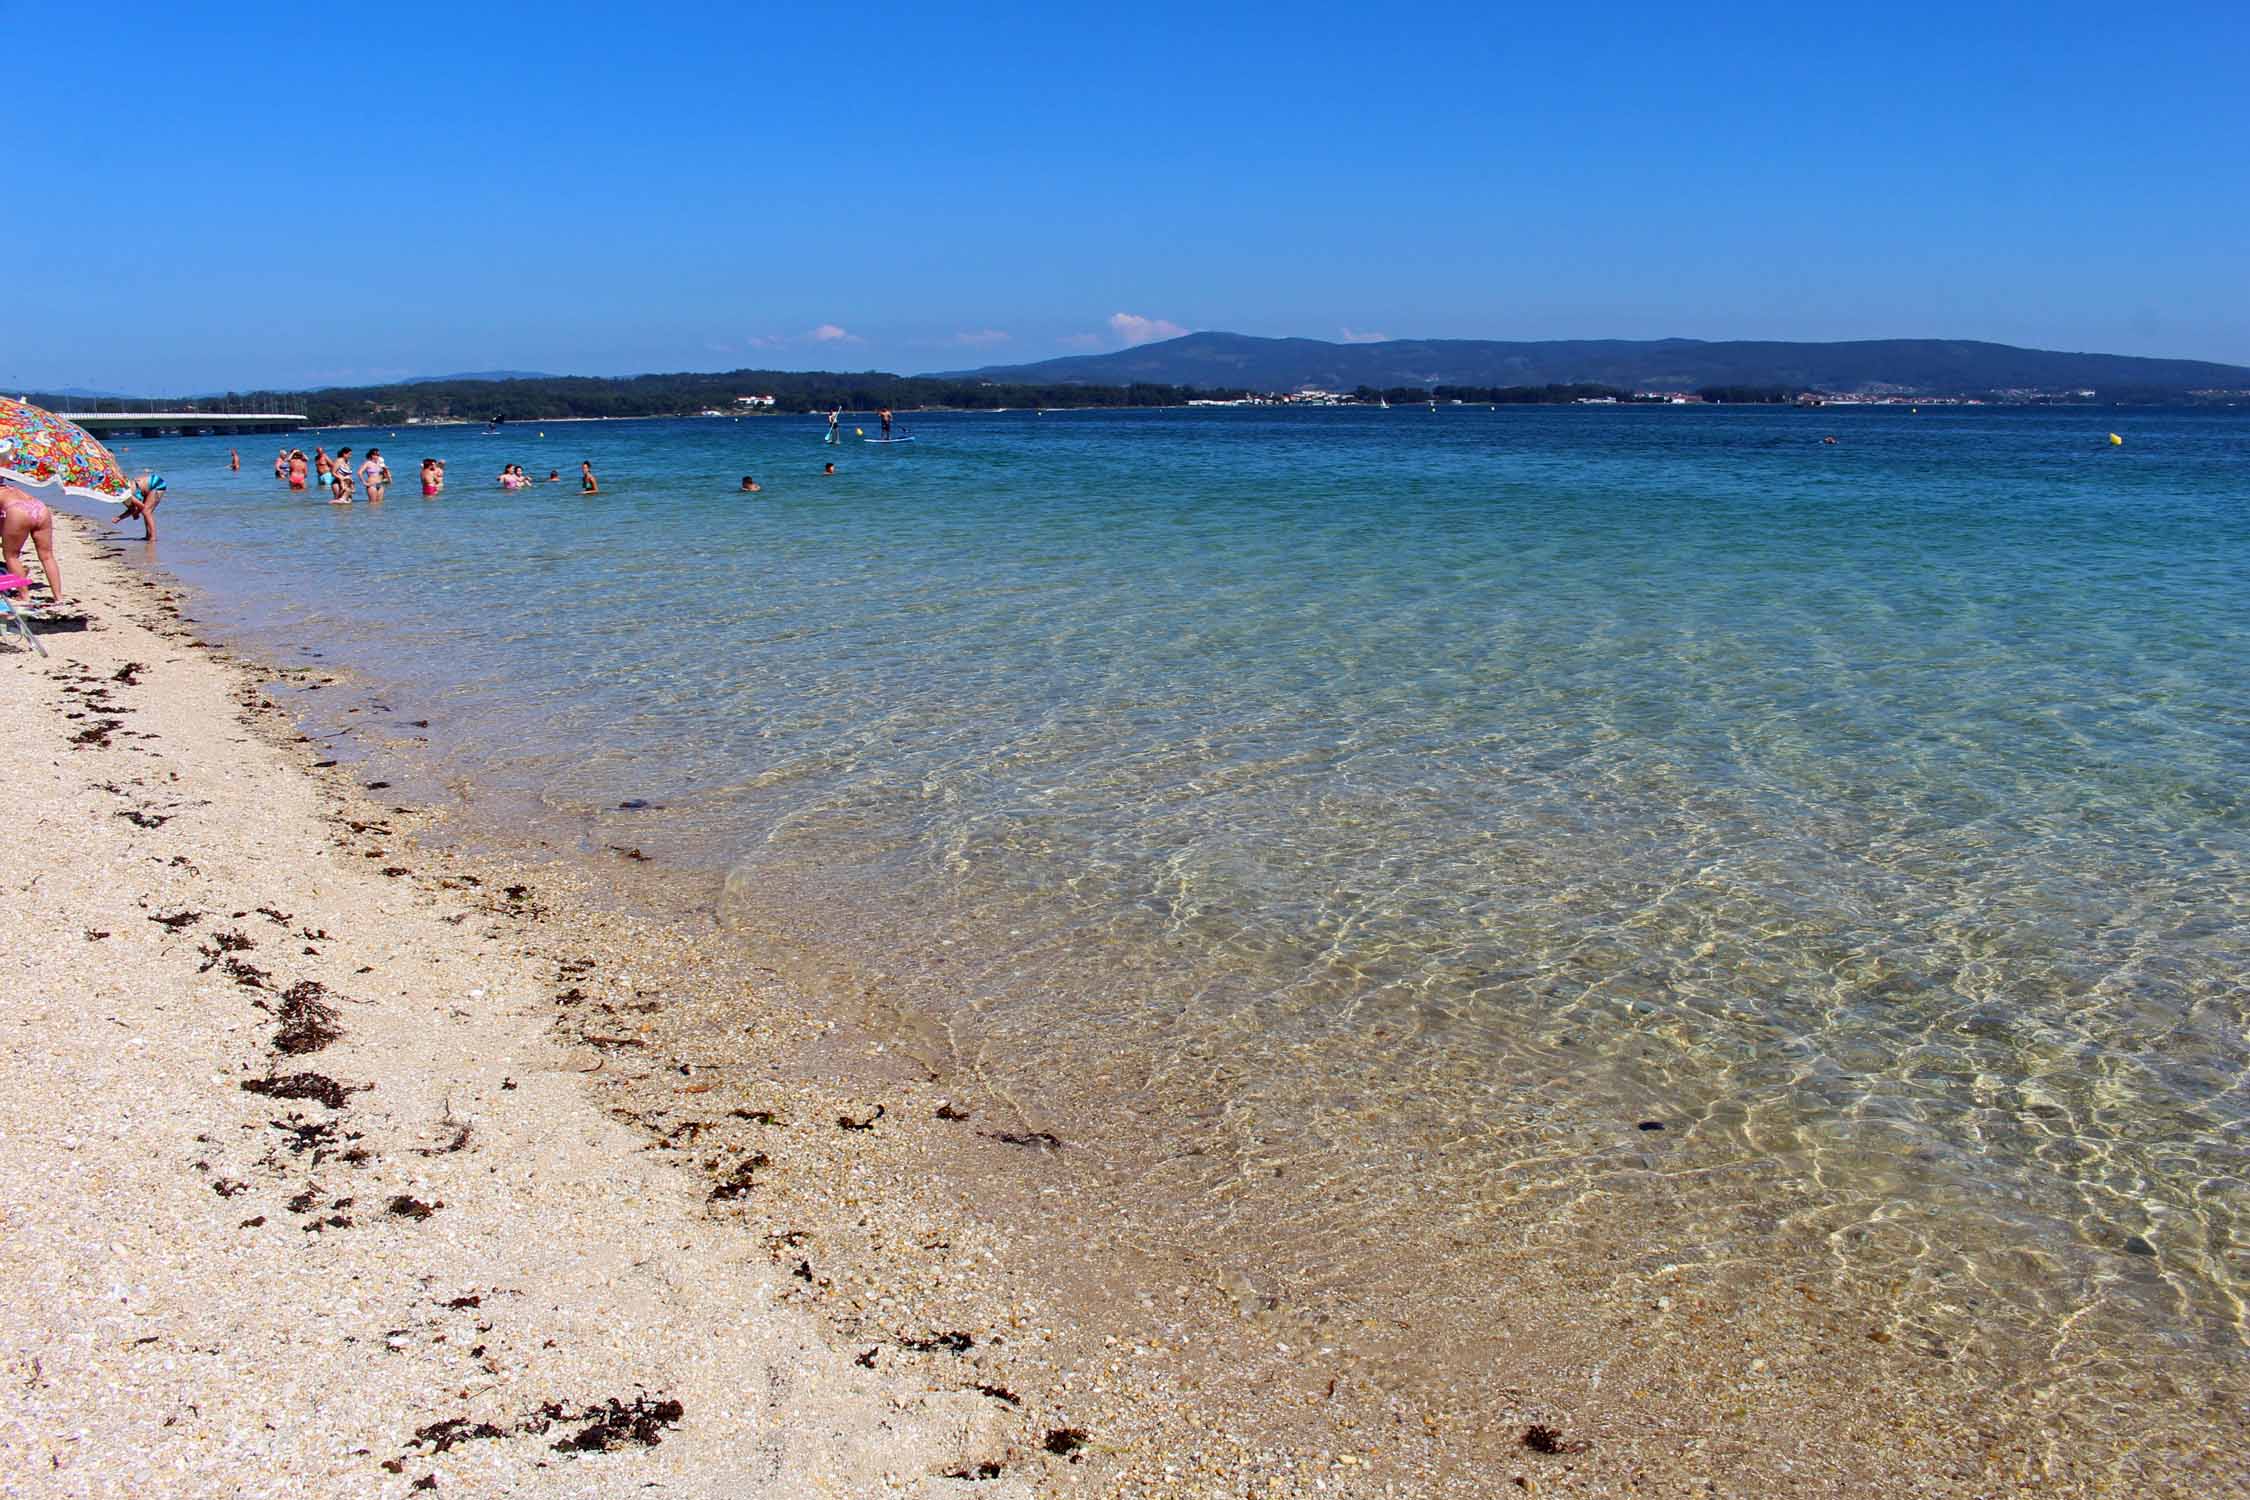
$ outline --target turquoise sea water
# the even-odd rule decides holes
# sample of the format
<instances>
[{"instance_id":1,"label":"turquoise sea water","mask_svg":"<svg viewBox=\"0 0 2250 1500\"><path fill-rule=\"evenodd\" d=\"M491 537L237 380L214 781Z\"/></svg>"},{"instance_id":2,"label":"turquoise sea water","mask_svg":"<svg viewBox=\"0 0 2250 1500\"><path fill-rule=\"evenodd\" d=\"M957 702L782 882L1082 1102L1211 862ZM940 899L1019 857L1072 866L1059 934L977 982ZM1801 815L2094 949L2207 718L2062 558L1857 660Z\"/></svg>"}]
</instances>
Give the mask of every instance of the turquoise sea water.
<instances>
[{"instance_id":1,"label":"turquoise sea water","mask_svg":"<svg viewBox=\"0 0 2250 1500\"><path fill-rule=\"evenodd\" d=\"M257 649L355 669L401 717L430 718L427 766L487 809L728 879L728 901L808 911L968 1043L979 1067L1061 1107L1172 1110L1217 1143L1159 1185L1253 1231L1380 1231L1526 1194L1564 1212L1605 1181L1656 1168L1738 1259L1795 1238L1868 1287L1914 1285L1930 1337L1948 1344L2106 1327L2120 1359L2142 1346L2233 1360L2246 1333L2250 1038L2250 413L2153 410L1418 409L923 416L913 446L825 448L810 417L308 435L384 447L401 482L386 505L333 508L270 479L273 439L248 439L232 476L223 438L128 443L171 477L160 562L206 592L199 614ZM1299 1167L1245 1211L1231 1184L1268 1159ZM506 460L567 482L508 495L490 477ZM449 492L425 503L412 477L425 454L450 460ZM599 500L575 493L581 457L603 476Z\"/></svg>"}]
</instances>

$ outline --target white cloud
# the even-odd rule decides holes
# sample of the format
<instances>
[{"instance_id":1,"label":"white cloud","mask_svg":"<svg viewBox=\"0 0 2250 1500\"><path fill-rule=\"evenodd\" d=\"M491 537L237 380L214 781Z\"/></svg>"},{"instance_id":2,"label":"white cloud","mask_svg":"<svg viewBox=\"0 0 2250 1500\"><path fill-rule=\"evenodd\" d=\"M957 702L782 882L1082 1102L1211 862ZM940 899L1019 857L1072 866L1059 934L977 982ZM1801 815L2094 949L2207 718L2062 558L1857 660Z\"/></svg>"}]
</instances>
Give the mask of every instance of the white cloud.
<instances>
[{"instance_id":1,"label":"white cloud","mask_svg":"<svg viewBox=\"0 0 2250 1500\"><path fill-rule=\"evenodd\" d=\"M1347 326L1341 330L1341 341L1347 344L1385 342L1391 341L1391 335L1381 332L1355 330Z\"/></svg>"},{"instance_id":2,"label":"white cloud","mask_svg":"<svg viewBox=\"0 0 2250 1500\"><path fill-rule=\"evenodd\" d=\"M1108 325L1114 334L1131 346L1157 340L1174 338L1186 334L1188 330L1165 319L1153 319L1131 313L1119 312L1109 318Z\"/></svg>"},{"instance_id":3,"label":"white cloud","mask_svg":"<svg viewBox=\"0 0 2250 1500\"><path fill-rule=\"evenodd\" d=\"M773 349L783 347L788 341L781 335L754 335L746 340L747 347L758 349Z\"/></svg>"},{"instance_id":4,"label":"white cloud","mask_svg":"<svg viewBox=\"0 0 2250 1500\"><path fill-rule=\"evenodd\" d=\"M1007 342L1011 340L1011 335L1006 331L991 329L964 331L955 335L953 342L960 345L975 347L983 347Z\"/></svg>"},{"instance_id":5,"label":"white cloud","mask_svg":"<svg viewBox=\"0 0 2250 1500\"><path fill-rule=\"evenodd\" d=\"M809 331L806 337L812 341L822 343L849 342L855 343L864 341L834 323L824 323Z\"/></svg>"}]
</instances>

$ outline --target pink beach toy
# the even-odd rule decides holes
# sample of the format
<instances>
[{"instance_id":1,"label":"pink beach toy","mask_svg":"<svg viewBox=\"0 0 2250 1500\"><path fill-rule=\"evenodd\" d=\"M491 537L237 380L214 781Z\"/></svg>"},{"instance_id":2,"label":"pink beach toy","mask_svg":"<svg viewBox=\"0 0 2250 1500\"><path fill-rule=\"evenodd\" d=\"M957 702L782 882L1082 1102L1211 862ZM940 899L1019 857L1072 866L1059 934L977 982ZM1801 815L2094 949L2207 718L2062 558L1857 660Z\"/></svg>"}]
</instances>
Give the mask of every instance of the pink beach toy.
<instances>
[{"instance_id":1,"label":"pink beach toy","mask_svg":"<svg viewBox=\"0 0 2250 1500\"><path fill-rule=\"evenodd\" d=\"M25 576L12 573L0 573L0 608L4 608L7 621L42 658L47 654L43 645L32 631L28 622L19 610L13 595L20 591L28 595L30 580Z\"/></svg>"}]
</instances>

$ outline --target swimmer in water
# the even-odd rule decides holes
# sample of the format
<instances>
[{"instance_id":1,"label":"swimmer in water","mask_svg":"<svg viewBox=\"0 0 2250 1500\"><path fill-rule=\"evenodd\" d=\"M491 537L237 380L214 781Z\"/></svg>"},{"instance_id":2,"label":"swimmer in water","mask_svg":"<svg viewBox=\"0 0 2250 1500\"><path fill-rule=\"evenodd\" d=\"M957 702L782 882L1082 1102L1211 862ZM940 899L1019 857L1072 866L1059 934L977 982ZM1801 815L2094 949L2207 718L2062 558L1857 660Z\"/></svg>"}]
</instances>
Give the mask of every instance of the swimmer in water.
<instances>
[{"instance_id":1,"label":"swimmer in water","mask_svg":"<svg viewBox=\"0 0 2250 1500\"><path fill-rule=\"evenodd\" d=\"M833 476L836 472L835 463L829 462L824 465L823 474L829 476Z\"/></svg>"},{"instance_id":2,"label":"swimmer in water","mask_svg":"<svg viewBox=\"0 0 2250 1500\"><path fill-rule=\"evenodd\" d=\"M582 461L581 468L581 488L582 494L594 494L599 493L598 481L591 467L590 461Z\"/></svg>"},{"instance_id":3,"label":"swimmer in water","mask_svg":"<svg viewBox=\"0 0 2250 1500\"><path fill-rule=\"evenodd\" d=\"M752 476L746 475L741 478L740 492L758 492L761 488Z\"/></svg>"},{"instance_id":4,"label":"swimmer in water","mask_svg":"<svg viewBox=\"0 0 2250 1500\"><path fill-rule=\"evenodd\" d=\"M26 491L13 485L0 484L0 564L8 573L22 576L21 555L26 539L32 543L45 573L52 603L60 603L64 597L61 574L54 550L52 513L44 503Z\"/></svg>"},{"instance_id":5,"label":"swimmer in water","mask_svg":"<svg viewBox=\"0 0 2250 1500\"><path fill-rule=\"evenodd\" d=\"M551 469L550 473L547 477L547 482L553 483L560 482L560 478L559 469Z\"/></svg>"}]
</instances>

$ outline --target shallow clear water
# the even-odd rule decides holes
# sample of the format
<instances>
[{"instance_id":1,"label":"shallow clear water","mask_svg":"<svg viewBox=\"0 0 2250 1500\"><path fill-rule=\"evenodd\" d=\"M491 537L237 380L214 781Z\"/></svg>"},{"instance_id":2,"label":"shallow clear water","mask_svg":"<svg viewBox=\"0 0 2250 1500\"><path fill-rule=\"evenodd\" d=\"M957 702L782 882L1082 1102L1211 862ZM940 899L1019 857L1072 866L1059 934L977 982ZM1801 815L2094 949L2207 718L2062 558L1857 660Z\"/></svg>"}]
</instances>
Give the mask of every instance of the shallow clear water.
<instances>
[{"instance_id":1,"label":"shallow clear water","mask_svg":"<svg viewBox=\"0 0 2250 1500\"><path fill-rule=\"evenodd\" d=\"M2250 414L2215 411L1473 409L924 416L912 446L824 448L812 418L377 433L402 481L388 504L338 509L282 490L258 439L229 476L223 439L131 442L172 479L161 562L211 592L201 613L280 658L313 649L432 719L430 755L482 799L730 878L731 901L820 912L1011 1089L1176 1114L1229 1146L1150 1174L1150 1188L1265 1232L1334 1239L1546 1197L1560 1214L1606 1181L1658 1170L1719 1255L1753 1259L1792 1239L1866 1287L1937 1286L1921 1317L1946 1344L2110 1326L2112 1341L2232 1358L2244 1335L2250 908ZM508 459L567 480L511 496L488 478ZM425 503L411 478L425 453L451 460L450 492ZM1236 1207L1250 1162L1301 1169ZM609 493L584 501L569 478L590 457ZM1337 1247L1330 1275L1373 1275Z\"/></svg>"}]
</instances>

